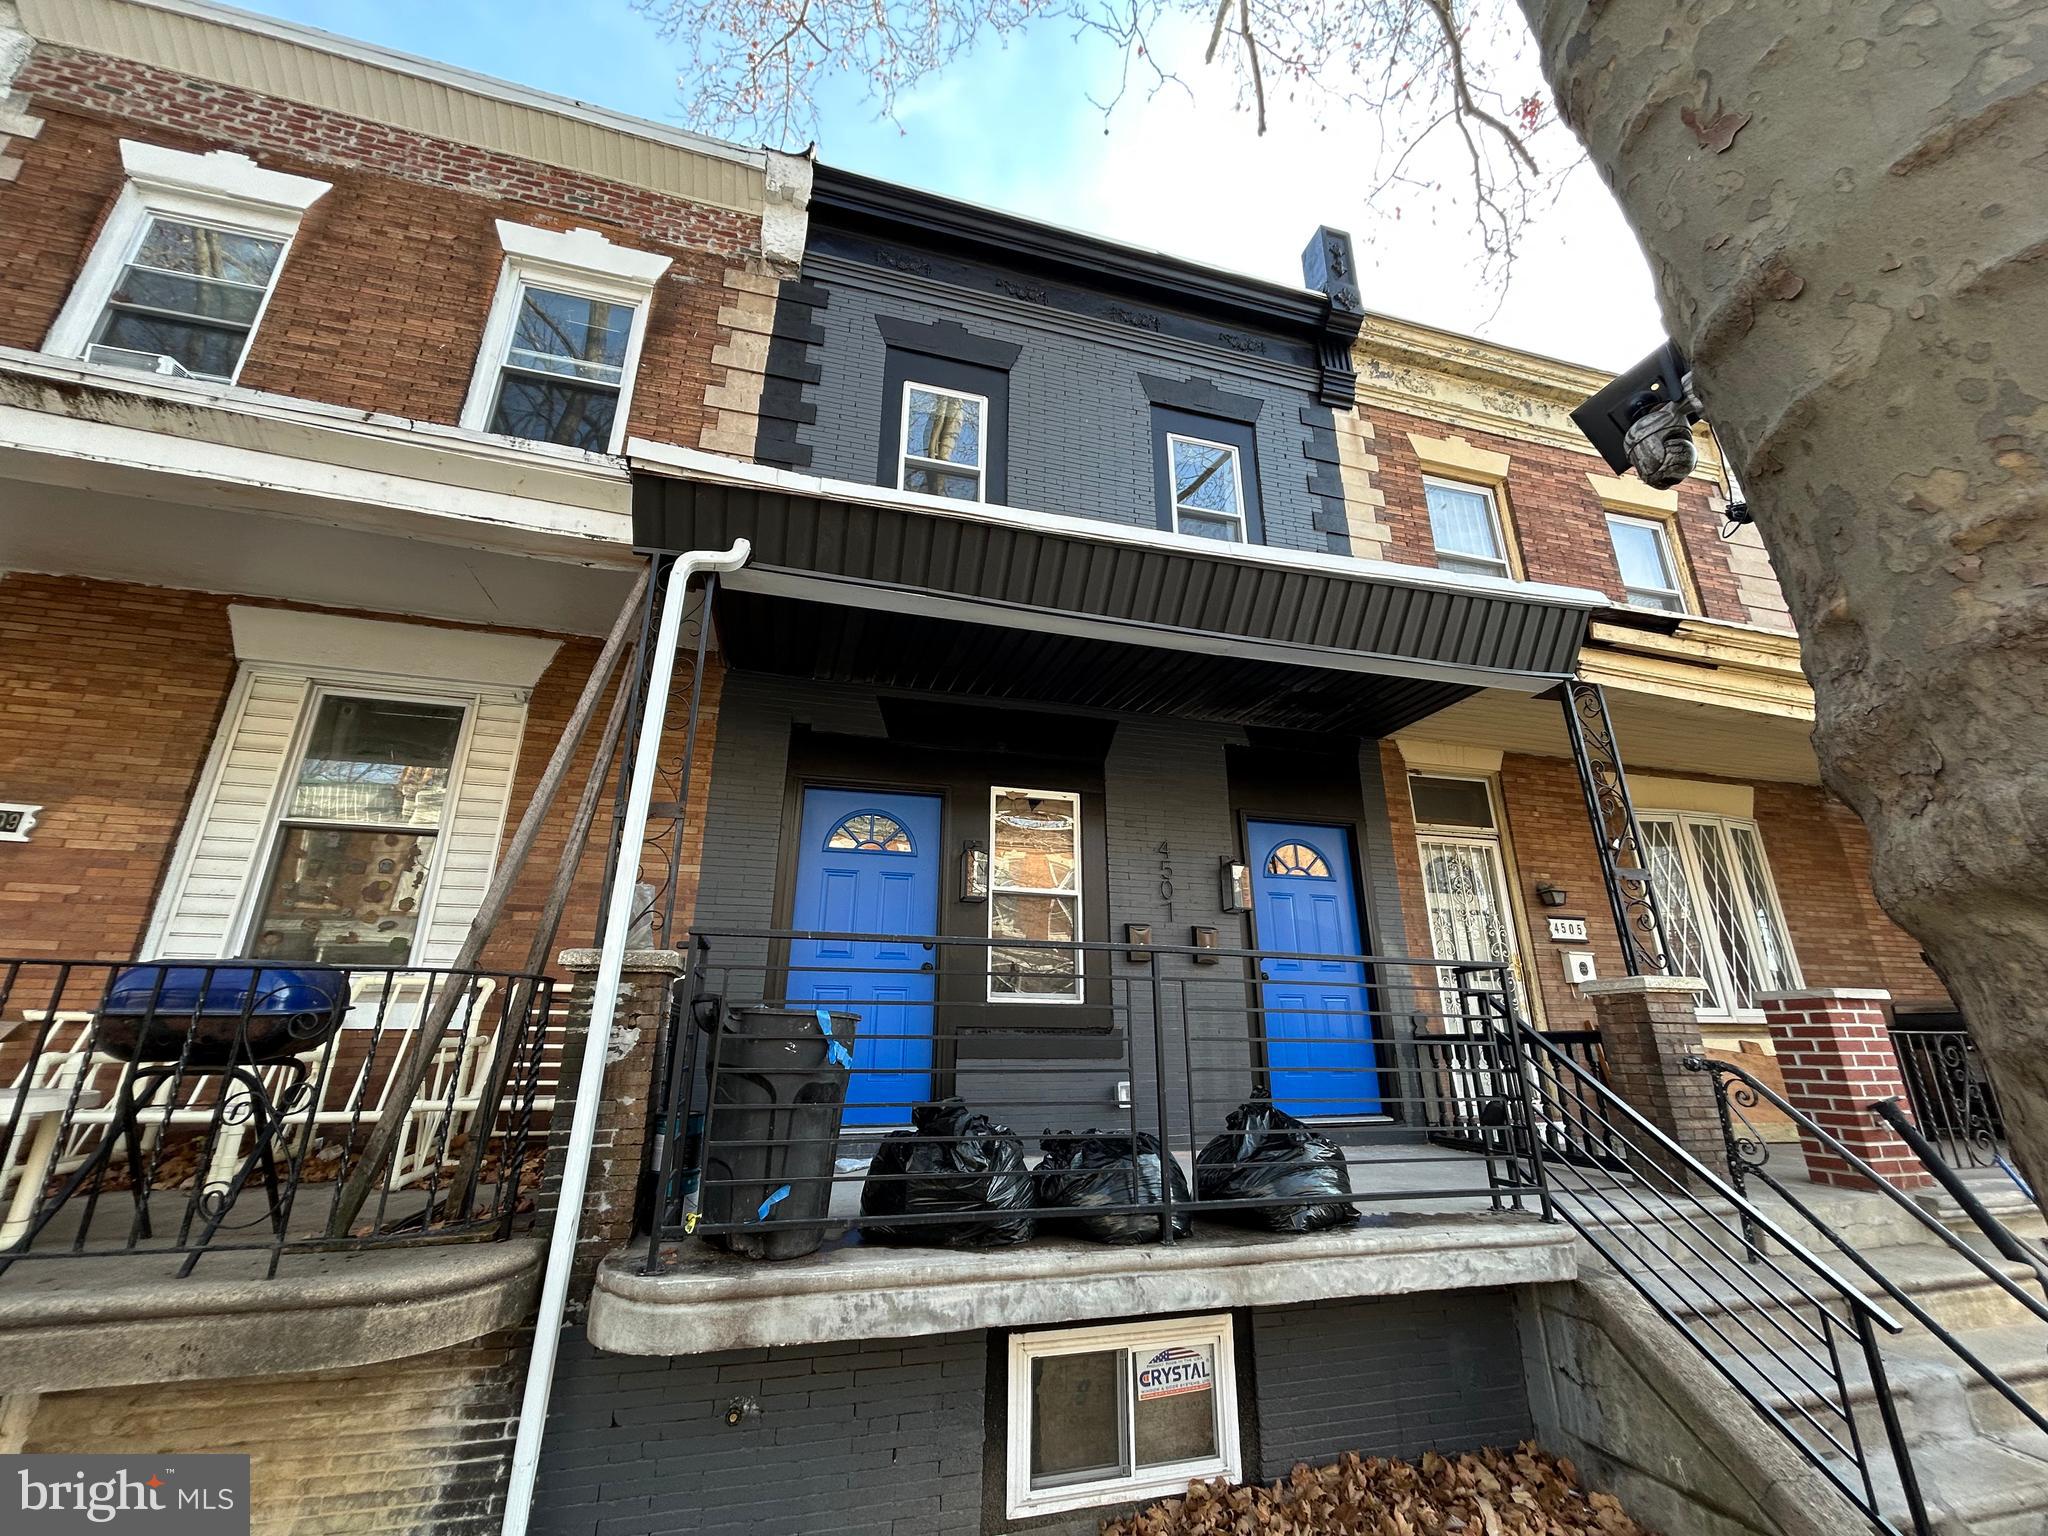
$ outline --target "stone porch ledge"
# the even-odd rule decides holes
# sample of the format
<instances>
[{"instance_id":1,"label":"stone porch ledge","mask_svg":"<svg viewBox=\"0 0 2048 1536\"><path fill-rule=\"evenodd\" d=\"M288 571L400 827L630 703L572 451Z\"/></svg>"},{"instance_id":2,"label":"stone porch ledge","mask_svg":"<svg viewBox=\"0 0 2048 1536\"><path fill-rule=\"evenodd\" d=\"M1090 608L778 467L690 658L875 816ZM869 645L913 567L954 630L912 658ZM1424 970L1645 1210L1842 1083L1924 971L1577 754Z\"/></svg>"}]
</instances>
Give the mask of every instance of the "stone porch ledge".
<instances>
[{"instance_id":1,"label":"stone porch ledge","mask_svg":"<svg viewBox=\"0 0 2048 1536\"><path fill-rule=\"evenodd\" d=\"M430 1352L521 1324L530 1314L544 1247L538 1238L499 1242L453 1243L329 1254L290 1254L274 1279L232 1273L238 1254L208 1255L191 1278L174 1277L179 1255L130 1255L20 1260L0 1280L0 1397L183 1381L291 1374L354 1367ZM209 1262L231 1272L208 1278Z\"/></svg>"},{"instance_id":2,"label":"stone porch ledge","mask_svg":"<svg viewBox=\"0 0 2048 1536\"><path fill-rule=\"evenodd\" d=\"M771 1264L739 1258L694 1240L676 1246L671 1270L654 1276L639 1273L645 1245L631 1245L613 1254L598 1271L587 1323L592 1345L617 1354L672 1356L858 1338L894 1337L1369 1296L1574 1280L1579 1262L1572 1230L1527 1216L1371 1216L1351 1230L1299 1236L1269 1235L1205 1226L1178 1244L1117 1247L1053 1238L984 1253L839 1243L806 1258Z\"/></svg>"}]
</instances>

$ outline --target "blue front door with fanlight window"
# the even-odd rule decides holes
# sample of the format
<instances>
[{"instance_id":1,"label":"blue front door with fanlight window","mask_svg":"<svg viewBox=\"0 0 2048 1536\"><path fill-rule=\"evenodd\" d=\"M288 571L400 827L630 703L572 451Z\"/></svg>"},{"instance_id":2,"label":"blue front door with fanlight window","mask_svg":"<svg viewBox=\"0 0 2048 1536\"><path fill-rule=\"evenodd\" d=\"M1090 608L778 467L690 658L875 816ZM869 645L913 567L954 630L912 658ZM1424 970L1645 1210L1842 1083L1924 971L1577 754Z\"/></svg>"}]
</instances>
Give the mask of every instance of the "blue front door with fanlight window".
<instances>
[{"instance_id":1,"label":"blue front door with fanlight window","mask_svg":"<svg viewBox=\"0 0 2048 1536\"><path fill-rule=\"evenodd\" d=\"M1342 827L1255 821L1247 824L1257 938L1260 949L1308 956L1261 960L1262 1020L1271 1096L1284 1109L1302 1118L1377 1114L1381 1100L1365 966L1354 958L1362 948L1349 833Z\"/></svg>"},{"instance_id":2,"label":"blue front door with fanlight window","mask_svg":"<svg viewBox=\"0 0 2048 1536\"><path fill-rule=\"evenodd\" d=\"M793 917L797 930L885 935L891 940L804 939L791 941L788 997L860 1016L845 1121L849 1125L908 1124L911 1106L932 1096L934 949L913 939L936 929L939 896L941 807L938 797L812 787L803 793Z\"/></svg>"}]
</instances>

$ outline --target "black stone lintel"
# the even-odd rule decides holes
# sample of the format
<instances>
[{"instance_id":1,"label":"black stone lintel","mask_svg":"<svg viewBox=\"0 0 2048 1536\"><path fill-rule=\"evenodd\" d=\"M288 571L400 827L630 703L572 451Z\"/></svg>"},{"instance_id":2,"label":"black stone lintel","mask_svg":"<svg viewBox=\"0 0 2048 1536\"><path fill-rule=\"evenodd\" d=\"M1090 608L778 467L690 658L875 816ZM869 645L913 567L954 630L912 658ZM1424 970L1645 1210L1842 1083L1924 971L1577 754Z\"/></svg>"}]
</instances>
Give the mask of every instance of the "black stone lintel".
<instances>
[{"instance_id":1,"label":"black stone lintel","mask_svg":"<svg viewBox=\"0 0 2048 1536\"><path fill-rule=\"evenodd\" d=\"M1021 351L1020 345L974 335L958 322L951 320L918 323L887 315L876 315L877 327L888 345L921 354L1006 371L1013 367Z\"/></svg>"},{"instance_id":2,"label":"black stone lintel","mask_svg":"<svg viewBox=\"0 0 2048 1536\"><path fill-rule=\"evenodd\" d=\"M1262 399L1226 393L1205 377L1182 380L1140 373L1139 378L1147 398L1151 403L1213 417L1250 424L1256 422L1264 403Z\"/></svg>"}]
</instances>

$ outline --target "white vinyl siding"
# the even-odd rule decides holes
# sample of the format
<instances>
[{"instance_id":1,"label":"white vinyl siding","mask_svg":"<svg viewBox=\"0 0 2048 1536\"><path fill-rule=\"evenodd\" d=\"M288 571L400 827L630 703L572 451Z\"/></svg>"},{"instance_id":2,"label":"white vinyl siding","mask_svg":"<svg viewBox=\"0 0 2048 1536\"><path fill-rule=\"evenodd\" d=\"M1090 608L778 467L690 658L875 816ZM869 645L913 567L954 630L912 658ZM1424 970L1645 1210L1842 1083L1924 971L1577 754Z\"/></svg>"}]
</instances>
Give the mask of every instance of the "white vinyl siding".
<instances>
[{"instance_id":1,"label":"white vinyl siding","mask_svg":"<svg viewBox=\"0 0 2048 1536\"><path fill-rule=\"evenodd\" d=\"M177 863L154 925L148 958L220 958L244 952L254 903L274 852L286 773L292 764L319 686L375 696L381 684L361 676L327 679L258 664L245 664L216 748L214 763L195 803ZM526 714L525 692L513 689L463 690L451 696L446 686L389 679L381 687L428 692L466 704L469 716L454 776L452 802L439 839L413 964L446 964L458 948L488 883L503 830Z\"/></svg>"}]
</instances>

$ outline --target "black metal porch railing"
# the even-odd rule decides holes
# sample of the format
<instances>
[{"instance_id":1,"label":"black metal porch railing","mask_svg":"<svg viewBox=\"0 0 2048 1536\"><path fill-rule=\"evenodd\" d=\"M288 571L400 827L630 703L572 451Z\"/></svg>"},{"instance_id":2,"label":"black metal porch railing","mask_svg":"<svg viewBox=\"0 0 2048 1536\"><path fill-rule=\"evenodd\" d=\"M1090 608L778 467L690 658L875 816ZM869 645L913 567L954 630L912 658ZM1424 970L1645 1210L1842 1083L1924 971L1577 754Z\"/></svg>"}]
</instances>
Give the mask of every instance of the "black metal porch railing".
<instances>
[{"instance_id":1,"label":"black metal porch railing","mask_svg":"<svg viewBox=\"0 0 2048 1536\"><path fill-rule=\"evenodd\" d=\"M271 1276L285 1253L508 1235L537 1188L552 1067L554 984L548 977L496 971L241 960L124 962L0 959L0 1273L19 1260L181 1255L180 1276L209 1254L252 1253ZM345 1238L324 1236L327 1214L376 1123L399 1116L403 1132L360 1222ZM392 1070L411 1036L456 991L450 1019L417 1088L399 1103Z\"/></svg>"},{"instance_id":2,"label":"black metal porch railing","mask_svg":"<svg viewBox=\"0 0 2048 1536\"><path fill-rule=\"evenodd\" d=\"M1305 1119L1345 1150L1354 1206L1464 1202L1481 1209L1531 1209L1541 1191L1509 1149L1528 1133L1520 1080L1474 994L1503 985L1499 967L1417 958L960 938L706 929L691 935L692 959L657 1087L648 1265L659 1269L685 1234L765 1233L816 1224L822 1207L834 1228L858 1227L862 1187L893 1175L870 1172L869 1159L888 1130L909 1124L918 1103L954 1096L1022 1136L1029 1157L1092 1132L1127 1147L1160 1147L1185 1177L1234 1109L1269 1105ZM820 1132L789 1116L786 1133L708 1151L701 1130L728 1082L762 1073L721 1060L723 1038L689 1022L709 1015L714 997L722 1007L764 1002L863 1014L847 1075L845 1120ZM1204 1199L1157 1176L1153 1180L1126 1199L1080 1209L1038 1203L1034 1216L1049 1231L1075 1217L1151 1217L1167 1242L1195 1216L1299 1206L1300 1199ZM769 1153L776 1165L814 1169L775 1182L808 1194L736 1220L715 1220L735 1179L733 1151ZM1021 955L1038 1001L989 1002L991 967L1017 966ZM1467 1151L1432 1143L1427 1132L1451 1126L1487 1127ZM912 958L885 965L818 955L879 946ZM890 1216L897 1229L961 1216ZM1211 1172L1239 1170L1211 1153Z\"/></svg>"},{"instance_id":3,"label":"black metal porch railing","mask_svg":"<svg viewBox=\"0 0 2048 1536\"><path fill-rule=\"evenodd\" d=\"M1991 1167L1999 1162L2006 1129L1991 1079L1974 1042L1963 1027L1949 1029L1894 1026L1889 1033L1917 1123L1951 1166Z\"/></svg>"},{"instance_id":4,"label":"black metal porch railing","mask_svg":"<svg viewBox=\"0 0 2048 1536\"><path fill-rule=\"evenodd\" d=\"M1902 1331L1899 1323L1727 1180L1686 1151L1604 1083L1526 1024L1512 1025L1529 1083L1533 1120L1566 1129L1566 1140L1602 1148L1601 1158L1555 1157L1546 1141L1530 1147L1556 1214L1745 1401L1882 1532L1896 1532L1889 1511L1902 1500L1911 1536L1933 1535L1889 1385L1878 1336ZM1861 1394L1850 1361L1861 1360L1884 1440L1873 1444L1856 1414Z\"/></svg>"}]
</instances>

